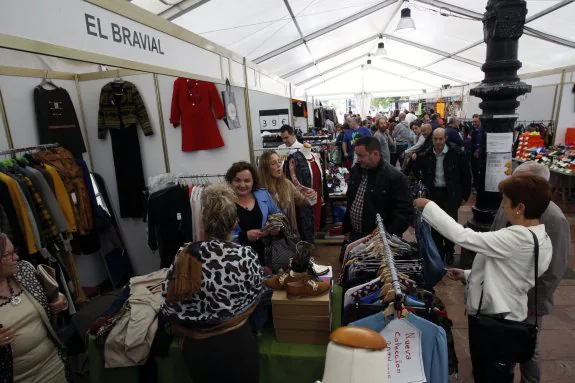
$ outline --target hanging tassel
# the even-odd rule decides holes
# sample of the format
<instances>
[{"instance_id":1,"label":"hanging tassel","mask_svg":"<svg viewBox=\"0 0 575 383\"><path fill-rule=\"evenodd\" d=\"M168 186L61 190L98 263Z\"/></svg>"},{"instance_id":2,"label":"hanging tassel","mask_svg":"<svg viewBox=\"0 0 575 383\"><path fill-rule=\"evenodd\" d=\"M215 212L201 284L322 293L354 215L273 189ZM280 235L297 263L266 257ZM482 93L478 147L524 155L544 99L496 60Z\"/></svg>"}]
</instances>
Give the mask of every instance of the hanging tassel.
<instances>
[{"instance_id":1,"label":"hanging tassel","mask_svg":"<svg viewBox=\"0 0 575 383\"><path fill-rule=\"evenodd\" d=\"M174 267L172 280L169 283L166 300L171 303L175 303L179 301L187 299L192 294L197 293L201 290L202 272L202 263L199 257L199 253L190 255L187 247L178 251L176 263Z\"/></svg>"}]
</instances>

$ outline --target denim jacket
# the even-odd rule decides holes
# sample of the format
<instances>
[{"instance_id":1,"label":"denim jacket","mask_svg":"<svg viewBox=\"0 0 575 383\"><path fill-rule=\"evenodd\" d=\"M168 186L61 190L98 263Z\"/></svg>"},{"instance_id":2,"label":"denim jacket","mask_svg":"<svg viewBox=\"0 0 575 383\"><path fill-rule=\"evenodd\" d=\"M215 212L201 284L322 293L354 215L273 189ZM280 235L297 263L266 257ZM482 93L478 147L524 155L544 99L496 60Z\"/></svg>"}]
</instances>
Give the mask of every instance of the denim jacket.
<instances>
[{"instance_id":1,"label":"denim jacket","mask_svg":"<svg viewBox=\"0 0 575 383\"><path fill-rule=\"evenodd\" d=\"M259 189L254 191L253 192L254 197L262 213L262 219L261 228L263 228L267 221L269 215L274 214L280 212L280 209L278 208L268 190L263 188ZM237 243L240 235L242 231L238 222L232 231L232 235L233 241Z\"/></svg>"}]
</instances>

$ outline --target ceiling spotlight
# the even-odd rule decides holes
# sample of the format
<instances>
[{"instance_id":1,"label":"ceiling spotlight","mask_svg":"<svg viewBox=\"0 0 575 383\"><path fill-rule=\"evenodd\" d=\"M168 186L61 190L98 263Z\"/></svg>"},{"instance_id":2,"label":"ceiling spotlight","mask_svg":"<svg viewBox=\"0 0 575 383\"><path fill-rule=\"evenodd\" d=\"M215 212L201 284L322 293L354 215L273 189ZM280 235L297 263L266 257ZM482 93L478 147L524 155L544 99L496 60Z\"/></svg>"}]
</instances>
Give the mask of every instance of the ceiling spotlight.
<instances>
[{"instance_id":1,"label":"ceiling spotlight","mask_svg":"<svg viewBox=\"0 0 575 383\"><path fill-rule=\"evenodd\" d=\"M370 68L372 63L371 56L372 55L368 54L367 67L368 68Z\"/></svg>"},{"instance_id":2,"label":"ceiling spotlight","mask_svg":"<svg viewBox=\"0 0 575 383\"><path fill-rule=\"evenodd\" d=\"M413 19L411 17L411 10L408 8L403 8L401 11L401 17L399 22L395 31L398 32L407 32L412 31L416 29L415 26Z\"/></svg>"},{"instance_id":3,"label":"ceiling spotlight","mask_svg":"<svg viewBox=\"0 0 575 383\"><path fill-rule=\"evenodd\" d=\"M380 34L378 45L377 52L376 50L375 56L380 57L386 57L387 55L383 40L383 36L381 35Z\"/></svg>"}]
</instances>

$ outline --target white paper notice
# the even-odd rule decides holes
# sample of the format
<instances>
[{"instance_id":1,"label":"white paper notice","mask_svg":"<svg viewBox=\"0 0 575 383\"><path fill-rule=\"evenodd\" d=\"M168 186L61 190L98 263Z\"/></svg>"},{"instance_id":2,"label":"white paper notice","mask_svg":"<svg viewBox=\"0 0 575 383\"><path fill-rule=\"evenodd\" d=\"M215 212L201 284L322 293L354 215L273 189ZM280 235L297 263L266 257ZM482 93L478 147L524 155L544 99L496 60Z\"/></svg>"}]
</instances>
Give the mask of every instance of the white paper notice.
<instances>
[{"instance_id":1,"label":"white paper notice","mask_svg":"<svg viewBox=\"0 0 575 383\"><path fill-rule=\"evenodd\" d=\"M486 153L506 153L511 152L513 144L513 132L507 133L487 133L486 146Z\"/></svg>"},{"instance_id":2,"label":"white paper notice","mask_svg":"<svg viewBox=\"0 0 575 383\"><path fill-rule=\"evenodd\" d=\"M387 342L389 347L388 360L388 378L390 383L422 383L427 382L425 375L422 357L421 336L421 332L405 319L397 319L388 324L381 333Z\"/></svg>"},{"instance_id":3,"label":"white paper notice","mask_svg":"<svg viewBox=\"0 0 575 383\"><path fill-rule=\"evenodd\" d=\"M490 192L498 192L498 184L512 174L512 153L487 153L485 180L485 191Z\"/></svg>"}]
</instances>

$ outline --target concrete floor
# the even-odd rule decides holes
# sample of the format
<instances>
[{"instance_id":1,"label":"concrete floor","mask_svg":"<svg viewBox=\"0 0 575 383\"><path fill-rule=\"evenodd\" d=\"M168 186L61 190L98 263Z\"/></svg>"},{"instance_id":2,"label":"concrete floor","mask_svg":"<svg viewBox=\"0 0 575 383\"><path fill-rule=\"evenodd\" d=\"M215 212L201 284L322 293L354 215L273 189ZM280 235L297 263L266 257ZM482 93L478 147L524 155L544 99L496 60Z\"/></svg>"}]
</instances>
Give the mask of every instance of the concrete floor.
<instances>
[{"instance_id":1,"label":"concrete floor","mask_svg":"<svg viewBox=\"0 0 575 383\"><path fill-rule=\"evenodd\" d=\"M554 296L555 302L555 308L552 314L545 317L541 334L542 374L542 382L567 383L575 383L575 254L572 247L572 254L566 275ZM449 383L473 383L469 353L467 330L467 319L465 315L464 296L464 289L462 283L451 281L446 278L440 282L436 288L437 293L447 307L448 315L454 324L453 329L456 351L459 361L459 372L458 377L452 376ZM340 266L338 259L340 250L339 246L323 246L316 249L315 259L320 264L330 264L334 266L335 275L339 275ZM470 201L468 205L461 207L459 217L460 222L465 223L471 216L471 207L475 201ZM575 212L568 211L567 216L572 225L571 235L572 243L575 242ZM520 378L517 370L515 382L519 382ZM405 236L411 236L412 232L407 232ZM459 259L456 255L456 265Z\"/></svg>"}]
</instances>

